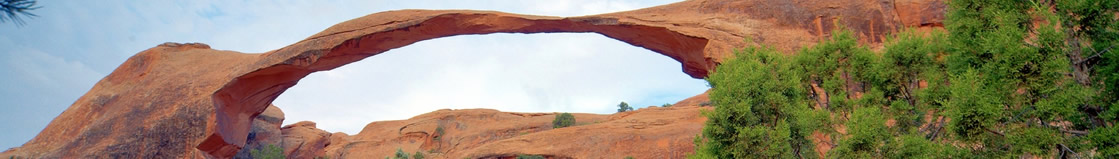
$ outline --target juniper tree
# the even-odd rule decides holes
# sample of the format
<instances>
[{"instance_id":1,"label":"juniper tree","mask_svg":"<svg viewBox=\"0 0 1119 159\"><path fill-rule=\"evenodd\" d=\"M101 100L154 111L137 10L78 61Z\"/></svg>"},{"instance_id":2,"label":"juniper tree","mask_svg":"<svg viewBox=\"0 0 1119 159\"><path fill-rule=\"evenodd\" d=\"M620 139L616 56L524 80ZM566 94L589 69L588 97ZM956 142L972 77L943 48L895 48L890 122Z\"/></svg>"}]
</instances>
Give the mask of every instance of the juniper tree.
<instances>
[{"instance_id":1,"label":"juniper tree","mask_svg":"<svg viewBox=\"0 0 1119 159\"><path fill-rule=\"evenodd\" d=\"M38 16L28 11L34 10L40 8L39 6L36 6L36 0L0 0L0 23L11 21L18 25L22 25L26 22L19 16L23 16L29 18Z\"/></svg>"}]
</instances>

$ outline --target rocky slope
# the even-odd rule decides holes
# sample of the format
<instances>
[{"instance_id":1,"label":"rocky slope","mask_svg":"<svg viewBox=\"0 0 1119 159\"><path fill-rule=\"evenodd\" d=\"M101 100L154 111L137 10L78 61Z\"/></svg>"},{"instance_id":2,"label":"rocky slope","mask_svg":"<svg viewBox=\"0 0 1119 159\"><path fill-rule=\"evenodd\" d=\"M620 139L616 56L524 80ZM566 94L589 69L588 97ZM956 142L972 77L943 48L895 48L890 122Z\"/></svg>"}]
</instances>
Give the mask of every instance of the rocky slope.
<instances>
[{"instance_id":1,"label":"rocky slope","mask_svg":"<svg viewBox=\"0 0 1119 159\"><path fill-rule=\"evenodd\" d=\"M700 110L708 110L712 107L700 107L696 101L707 101L706 97L702 96L681 102L671 107L651 107L633 111L613 114L587 114L575 113L577 126L553 129L551 123L557 113L525 113L503 112L487 109L449 110L441 110L417 116L407 120L375 122L368 124L359 134L337 138L327 148L327 157L336 158L380 158L391 155L399 148L410 154L419 151L430 157L439 158L501 158L514 157L521 154L538 155L554 158L682 158L694 151L693 140L695 135L699 134L706 119L700 115ZM436 132L441 126L445 132L441 134Z\"/></svg>"},{"instance_id":2,"label":"rocky slope","mask_svg":"<svg viewBox=\"0 0 1119 159\"><path fill-rule=\"evenodd\" d=\"M853 28L864 44L877 45L887 33L907 27L940 27L945 5L938 0L692 0L638 10L577 17L558 17L523 15L489 11L451 10L405 10L376 13L338 24L297 43L265 53L251 54L212 49L204 44L165 43L134 55L96 85L54 120L37 136L22 146L0 153L0 157L11 156L45 158L231 158L246 146L255 118L266 110L273 100L304 77L313 72L331 69L419 41L441 37L468 34L515 33L593 32L666 55L680 62L684 72L695 78L702 78L735 48L746 44L745 39L774 46L780 50L789 51L813 44L839 25ZM345 138L330 136L330 140Z\"/></svg>"},{"instance_id":3,"label":"rocky slope","mask_svg":"<svg viewBox=\"0 0 1119 159\"><path fill-rule=\"evenodd\" d=\"M263 150L266 145L278 145L289 158L381 158L392 155L399 149L411 155L420 152L428 158L508 158L520 155L538 155L553 158L682 158L694 151L693 139L701 130L706 119L699 112L713 108L700 106L708 101L705 93L676 103L670 107L651 107L627 112L611 114L594 114L574 113L576 126L561 128L553 128L552 121L558 113L529 113L503 112L491 109L439 110L404 120L371 122L360 133L352 135L341 133L331 134L316 128L313 122L303 121L281 128L265 119L283 119L278 107L269 107L264 114L257 117L245 149L238 153L235 158L251 158L250 150ZM283 138L275 136L281 133Z\"/></svg>"}]
</instances>

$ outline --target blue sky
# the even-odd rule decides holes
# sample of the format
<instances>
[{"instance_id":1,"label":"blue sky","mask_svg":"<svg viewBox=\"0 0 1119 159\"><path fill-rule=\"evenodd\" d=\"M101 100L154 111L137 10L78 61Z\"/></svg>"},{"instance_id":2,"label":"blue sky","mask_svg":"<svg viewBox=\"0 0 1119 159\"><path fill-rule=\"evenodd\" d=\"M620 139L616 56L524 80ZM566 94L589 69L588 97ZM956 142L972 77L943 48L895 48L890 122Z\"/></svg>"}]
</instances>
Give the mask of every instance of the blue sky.
<instances>
[{"instance_id":1,"label":"blue sky","mask_svg":"<svg viewBox=\"0 0 1119 159\"><path fill-rule=\"evenodd\" d=\"M621 100L637 107L670 103L698 94L707 89L705 81L690 78L681 71L680 64L665 56L593 33L563 33L559 34L500 34L456 36L423 41L332 70L312 74L274 101L286 114L285 124L306 120L317 122L320 128L334 132L356 133L367 123L380 120L397 120L444 108L491 108L504 111L612 113ZM409 1L378 0L368 1L194 0L172 1L64 1L40 0L41 9L31 11L40 17L29 19L23 27L8 23L0 24L0 83L0 128L0 149L18 146L30 139L66 108L131 55L164 42L203 42L215 49L257 53L283 47L340 22L376 12L401 9L461 9L494 10L514 13L561 16L573 16L615 12L672 3L672 0L560 0L538 1L508 0L452 1L413 0Z\"/></svg>"}]
</instances>

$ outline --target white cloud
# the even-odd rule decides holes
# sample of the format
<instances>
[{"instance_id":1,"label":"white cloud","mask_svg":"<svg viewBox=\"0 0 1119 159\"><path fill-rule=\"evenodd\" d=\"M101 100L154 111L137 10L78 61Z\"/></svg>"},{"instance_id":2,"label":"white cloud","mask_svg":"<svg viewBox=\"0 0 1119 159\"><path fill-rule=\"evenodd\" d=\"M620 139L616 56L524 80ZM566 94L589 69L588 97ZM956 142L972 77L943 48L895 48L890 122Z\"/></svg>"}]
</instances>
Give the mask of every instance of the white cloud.
<instances>
[{"instance_id":1,"label":"white cloud","mask_svg":"<svg viewBox=\"0 0 1119 159\"><path fill-rule=\"evenodd\" d=\"M0 103L3 107L0 113L0 117L5 135L0 135L0 147L7 146L15 146L29 140L51 120L87 90L104 75L95 71L80 61L68 60L58 56L49 54L40 50L23 46L5 37L0 37L0 46L5 53L0 55L0 68L0 74L4 77L0 82Z\"/></svg>"}]
</instances>

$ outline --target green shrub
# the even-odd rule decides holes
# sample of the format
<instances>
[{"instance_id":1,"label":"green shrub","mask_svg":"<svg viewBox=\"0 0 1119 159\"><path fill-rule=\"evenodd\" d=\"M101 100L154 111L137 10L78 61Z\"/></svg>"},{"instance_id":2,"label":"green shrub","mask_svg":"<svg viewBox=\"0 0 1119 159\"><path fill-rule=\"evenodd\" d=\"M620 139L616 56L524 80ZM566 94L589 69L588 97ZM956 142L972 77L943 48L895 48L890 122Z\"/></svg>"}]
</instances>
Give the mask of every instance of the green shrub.
<instances>
[{"instance_id":1,"label":"green shrub","mask_svg":"<svg viewBox=\"0 0 1119 159\"><path fill-rule=\"evenodd\" d=\"M422 153L421 151L418 151L413 154L415 155L412 155L412 158L415 159L424 159L425 157Z\"/></svg>"},{"instance_id":2,"label":"green shrub","mask_svg":"<svg viewBox=\"0 0 1119 159\"><path fill-rule=\"evenodd\" d=\"M821 123L821 119L814 119L808 110L810 106L806 97L805 87L801 84L802 75L793 68L793 61L769 47L749 47L735 51L735 57L726 60L706 78L712 89L709 95L711 102L715 104L715 111L703 113L708 119L702 132L704 140L697 138L698 143L696 154L688 157L695 158L777 158L797 156L806 157L815 156L812 144L806 137L811 132L813 125L805 125L806 121Z\"/></svg>"},{"instance_id":3,"label":"green shrub","mask_svg":"<svg viewBox=\"0 0 1119 159\"><path fill-rule=\"evenodd\" d=\"M398 148L394 155L394 159L408 159L410 158L409 155L400 148Z\"/></svg>"},{"instance_id":4,"label":"green shrub","mask_svg":"<svg viewBox=\"0 0 1119 159\"><path fill-rule=\"evenodd\" d=\"M521 154L517 156L517 159L546 159L546 158L540 155L529 155Z\"/></svg>"},{"instance_id":5,"label":"green shrub","mask_svg":"<svg viewBox=\"0 0 1119 159\"><path fill-rule=\"evenodd\" d=\"M251 149L250 154L253 158L260 159L282 159L286 158L285 154L283 154L283 149L278 146L270 144L263 149L252 150Z\"/></svg>"},{"instance_id":6,"label":"green shrub","mask_svg":"<svg viewBox=\"0 0 1119 159\"><path fill-rule=\"evenodd\" d=\"M445 132L444 127L441 123L440 126L439 124L435 130L435 137L433 139L436 141L440 141L443 136Z\"/></svg>"},{"instance_id":7,"label":"green shrub","mask_svg":"<svg viewBox=\"0 0 1119 159\"><path fill-rule=\"evenodd\" d=\"M575 118L572 114L568 113L561 113L563 114L558 114L553 121L553 128L559 128L568 127L573 125L577 122Z\"/></svg>"},{"instance_id":8,"label":"green shrub","mask_svg":"<svg viewBox=\"0 0 1119 159\"><path fill-rule=\"evenodd\" d=\"M857 44L853 32L838 28L831 38L786 57L769 48L750 46L735 52L734 57L726 59L706 78L712 88L709 96L716 109L703 113L708 119L701 135L695 138L696 152L688 158L816 158L812 143L806 140L809 133L823 133L838 144L827 153L829 158L1012 158L1026 156L1045 158L1119 158L1119 119L1119 51L1110 50L1119 45L1119 1L1106 0L1050 1L954 0L948 2L944 33L907 31L892 35L878 53ZM833 130L838 124L847 128L846 134ZM893 118L892 127L884 123Z\"/></svg>"},{"instance_id":9,"label":"green shrub","mask_svg":"<svg viewBox=\"0 0 1119 159\"><path fill-rule=\"evenodd\" d=\"M668 103L664 103L666 104L662 104L661 107L670 107L674 104Z\"/></svg>"},{"instance_id":10,"label":"green shrub","mask_svg":"<svg viewBox=\"0 0 1119 159\"><path fill-rule=\"evenodd\" d=\"M847 124L849 137L840 141L837 147L829 152L833 156L845 156L853 158L882 158L879 156L884 156L879 149L880 145L885 144L886 139L890 137L889 133L881 130L886 130L885 122L878 107L864 107L854 110L851 121Z\"/></svg>"},{"instance_id":11,"label":"green shrub","mask_svg":"<svg viewBox=\"0 0 1119 159\"><path fill-rule=\"evenodd\" d=\"M618 106L619 107L617 111L617 112L621 112L632 111L633 109L633 108L629 106L629 104L625 102L621 102Z\"/></svg>"}]
</instances>

